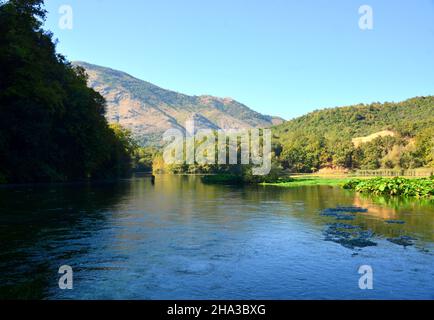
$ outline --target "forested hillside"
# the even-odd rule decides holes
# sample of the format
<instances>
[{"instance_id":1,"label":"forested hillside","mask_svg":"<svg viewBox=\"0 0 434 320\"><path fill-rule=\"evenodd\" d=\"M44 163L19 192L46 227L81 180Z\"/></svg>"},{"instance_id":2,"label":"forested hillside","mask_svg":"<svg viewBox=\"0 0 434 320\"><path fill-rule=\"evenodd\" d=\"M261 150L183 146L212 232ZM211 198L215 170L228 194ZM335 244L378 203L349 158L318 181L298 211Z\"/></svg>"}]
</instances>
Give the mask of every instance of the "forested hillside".
<instances>
[{"instance_id":1,"label":"forested hillside","mask_svg":"<svg viewBox=\"0 0 434 320\"><path fill-rule=\"evenodd\" d=\"M397 131L403 135L412 136L417 133L422 129L432 126L434 121L434 96L412 98L398 103L375 103L368 105L363 104L351 106L334 108L315 111L276 127L276 131L282 135L287 132L292 132L302 130L311 133L326 135L338 132L346 136L354 138L355 137L365 136L386 129Z\"/></svg>"},{"instance_id":2,"label":"forested hillside","mask_svg":"<svg viewBox=\"0 0 434 320\"><path fill-rule=\"evenodd\" d=\"M128 147L108 125L104 117L105 109L105 101L100 94L87 87L84 69L74 67L62 56L57 53L51 34L41 28L46 15L42 0L12 0L0 4L0 183L52 181L68 181L89 178L104 178L121 174L128 169L129 161Z\"/></svg>"},{"instance_id":3,"label":"forested hillside","mask_svg":"<svg viewBox=\"0 0 434 320\"><path fill-rule=\"evenodd\" d=\"M316 111L273 128L275 141L275 151L279 160L284 167L296 172L312 172L324 168L374 169L383 168L413 168L434 166L434 96L413 98L399 103L375 103L368 105L359 105ZM357 147L351 142L355 138L364 137L385 130L395 132L394 136L381 136Z\"/></svg>"}]
</instances>

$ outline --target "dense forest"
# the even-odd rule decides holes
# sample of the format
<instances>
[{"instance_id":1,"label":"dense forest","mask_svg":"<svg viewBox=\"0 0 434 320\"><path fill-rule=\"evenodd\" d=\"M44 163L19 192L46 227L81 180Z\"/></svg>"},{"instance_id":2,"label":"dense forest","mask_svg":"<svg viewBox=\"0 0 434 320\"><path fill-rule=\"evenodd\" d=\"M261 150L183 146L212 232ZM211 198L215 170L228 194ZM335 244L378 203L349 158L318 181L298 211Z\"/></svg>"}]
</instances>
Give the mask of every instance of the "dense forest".
<instances>
[{"instance_id":1,"label":"dense forest","mask_svg":"<svg viewBox=\"0 0 434 320\"><path fill-rule=\"evenodd\" d=\"M323 169L344 171L361 169L370 170L381 169L410 169L427 167L434 168L434 96L413 98L399 103L391 103L350 106L316 111L272 128L273 136L272 146L273 154L273 168L271 176L277 176L283 169L295 173L312 173ZM226 173L235 174L249 172L249 166L242 168L236 166L218 165L209 164L205 165L189 165L185 164L166 166L161 156L157 153L154 159L154 170L174 173Z\"/></svg>"},{"instance_id":2,"label":"dense forest","mask_svg":"<svg viewBox=\"0 0 434 320\"><path fill-rule=\"evenodd\" d=\"M46 15L42 0L13 0L0 3L0 182L14 183L50 181L67 181L91 178L104 178L118 176L128 171L130 165L129 140L120 138L118 134L123 134L122 129L113 130L105 120L105 102L102 96L87 86L86 76L83 69L74 67L61 55L56 53L56 47L51 33L43 30L42 25Z\"/></svg>"},{"instance_id":3,"label":"dense forest","mask_svg":"<svg viewBox=\"0 0 434 320\"><path fill-rule=\"evenodd\" d=\"M405 169L434 166L434 96L413 98L399 103L375 103L368 105L360 105L316 111L273 128L276 157L283 167L295 172L312 172L325 168L369 169L390 168L400 168ZM371 139L367 139L364 143L354 144L352 139L368 136L374 134ZM392 135L375 137L375 133L388 130Z\"/></svg>"}]
</instances>

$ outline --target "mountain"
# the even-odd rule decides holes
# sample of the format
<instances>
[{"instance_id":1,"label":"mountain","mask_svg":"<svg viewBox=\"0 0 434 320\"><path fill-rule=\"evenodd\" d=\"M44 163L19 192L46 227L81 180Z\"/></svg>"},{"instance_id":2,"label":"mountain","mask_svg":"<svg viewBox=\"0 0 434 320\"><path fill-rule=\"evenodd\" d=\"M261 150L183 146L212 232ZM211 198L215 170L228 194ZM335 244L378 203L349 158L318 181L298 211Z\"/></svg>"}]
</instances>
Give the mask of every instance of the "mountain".
<instances>
[{"instance_id":1,"label":"mountain","mask_svg":"<svg viewBox=\"0 0 434 320\"><path fill-rule=\"evenodd\" d=\"M88 85L104 96L107 102L106 111L106 117L110 123L118 123L132 131L134 137L143 145L160 145L162 135L167 129L174 128L184 130L185 122L194 118L196 128L215 129L229 129L264 128L283 123L283 119L261 114L230 98L220 98L206 95L202 96L191 96L160 88L153 84L136 78L124 72L83 62L74 62L73 64L84 68L89 77Z\"/></svg>"}]
</instances>

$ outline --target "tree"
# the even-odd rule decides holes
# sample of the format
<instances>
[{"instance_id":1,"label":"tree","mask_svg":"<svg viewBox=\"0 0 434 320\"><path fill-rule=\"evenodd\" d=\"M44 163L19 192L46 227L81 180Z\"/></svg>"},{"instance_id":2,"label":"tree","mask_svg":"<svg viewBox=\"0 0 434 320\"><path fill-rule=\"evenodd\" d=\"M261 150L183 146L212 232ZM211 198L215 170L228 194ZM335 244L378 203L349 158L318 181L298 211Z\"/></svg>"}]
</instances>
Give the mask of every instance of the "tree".
<instances>
[{"instance_id":1,"label":"tree","mask_svg":"<svg viewBox=\"0 0 434 320\"><path fill-rule=\"evenodd\" d=\"M126 172L126 166L120 162L126 161L124 141L120 140L114 131L110 129L104 116L105 110L105 100L100 94L87 87L87 78L83 69L74 67L62 56L57 54L51 33L44 31L41 26L46 16L42 0L12 0L0 3L0 82L0 178L5 182L62 181L90 178L101 178L108 177Z\"/></svg>"},{"instance_id":2,"label":"tree","mask_svg":"<svg viewBox=\"0 0 434 320\"><path fill-rule=\"evenodd\" d=\"M430 167L434 167L434 127L431 127L424 130L416 136L416 150L414 155L420 159L422 166Z\"/></svg>"}]
</instances>

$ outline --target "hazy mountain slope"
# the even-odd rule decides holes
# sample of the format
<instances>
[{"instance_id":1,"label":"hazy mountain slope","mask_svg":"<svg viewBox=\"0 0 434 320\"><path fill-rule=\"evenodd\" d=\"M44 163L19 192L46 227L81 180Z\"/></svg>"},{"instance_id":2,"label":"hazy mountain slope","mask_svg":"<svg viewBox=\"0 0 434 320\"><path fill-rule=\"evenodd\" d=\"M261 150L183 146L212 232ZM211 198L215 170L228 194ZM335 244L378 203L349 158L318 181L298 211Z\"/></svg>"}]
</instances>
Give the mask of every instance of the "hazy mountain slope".
<instances>
[{"instance_id":1,"label":"hazy mountain slope","mask_svg":"<svg viewBox=\"0 0 434 320\"><path fill-rule=\"evenodd\" d=\"M132 131L135 137L143 144L161 144L161 136L167 129L174 128L184 129L186 120L194 118L198 128L223 129L235 129L257 127L269 127L283 122L282 119L260 114L250 109L246 106L230 98L220 98L209 96L190 96L168 90L163 89L148 82L137 79L123 72L83 62L74 62L74 64L85 68L89 78L88 85L101 93L107 100L106 116L109 122L119 123Z\"/></svg>"}]
</instances>

